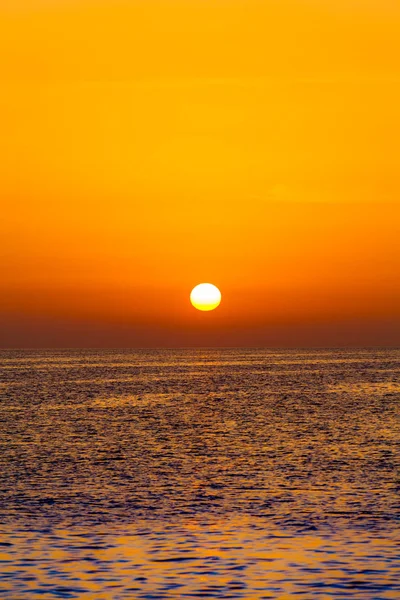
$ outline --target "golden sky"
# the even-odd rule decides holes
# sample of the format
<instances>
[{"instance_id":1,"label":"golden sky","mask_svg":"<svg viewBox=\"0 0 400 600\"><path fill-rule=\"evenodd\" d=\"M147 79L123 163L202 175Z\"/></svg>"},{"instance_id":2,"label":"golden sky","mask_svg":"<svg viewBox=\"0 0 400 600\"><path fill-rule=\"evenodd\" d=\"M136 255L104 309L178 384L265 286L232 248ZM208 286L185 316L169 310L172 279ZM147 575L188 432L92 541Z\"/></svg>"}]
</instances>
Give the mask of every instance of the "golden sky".
<instances>
[{"instance_id":1,"label":"golden sky","mask_svg":"<svg viewBox=\"0 0 400 600\"><path fill-rule=\"evenodd\" d=\"M400 2L388 0L0 0L0 346L8 346L340 345L400 345ZM217 284L224 298L214 313L197 313L188 302L191 288L203 281Z\"/></svg>"}]
</instances>

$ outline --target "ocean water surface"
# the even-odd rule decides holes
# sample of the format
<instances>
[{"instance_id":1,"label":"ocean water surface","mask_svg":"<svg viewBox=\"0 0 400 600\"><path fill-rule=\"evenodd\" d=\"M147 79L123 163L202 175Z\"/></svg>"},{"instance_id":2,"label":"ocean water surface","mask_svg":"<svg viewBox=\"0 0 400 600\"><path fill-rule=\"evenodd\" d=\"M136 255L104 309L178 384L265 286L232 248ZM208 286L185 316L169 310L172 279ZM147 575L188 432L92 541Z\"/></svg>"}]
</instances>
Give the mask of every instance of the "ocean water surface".
<instances>
[{"instance_id":1,"label":"ocean water surface","mask_svg":"<svg viewBox=\"0 0 400 600\"><path fill-rule=\"evenodd\" d=\"M400 350L339 350L187 349L183 350L2 350L0 359L0 598L15 600L37 598L131 599L198 598L272 599L279 598L346 598L373 599L400 598Z\"/></svg>"}]
</instances>

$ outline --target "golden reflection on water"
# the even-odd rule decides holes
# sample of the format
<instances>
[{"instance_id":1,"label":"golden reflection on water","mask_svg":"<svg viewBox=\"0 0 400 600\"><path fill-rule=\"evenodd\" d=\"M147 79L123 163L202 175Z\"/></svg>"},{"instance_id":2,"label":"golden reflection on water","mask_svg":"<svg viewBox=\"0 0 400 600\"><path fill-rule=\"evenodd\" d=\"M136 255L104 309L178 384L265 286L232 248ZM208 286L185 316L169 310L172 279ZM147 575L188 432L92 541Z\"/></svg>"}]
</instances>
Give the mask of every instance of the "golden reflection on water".
<instances>
[{"instance_id":1,"label":"golden reflection on water","mask_svg":"<svg viewBox=\"0 0 400 600\"><path fill-rule=\"evenodd\" d=\"M44 597L52 597L77 598L136 598L203 597L255 598L286 598L306 592L306 597L329 598L351 596L357 598L399 598L400 587L397 577L400 573L397 544L399 540L394 531L374 537L350 530L322 534L309 533L294 535L287 531L272 529L262 520L255 523L244 518L233 517L206 522L193 521L172 524L140 522L125 528L114 526L112 532L106 527L63 529L56 528L50 533L36 532L10 533L8 539L14 539L13 545L0 555L3 567L2 591L6 594L9 590L18 598L18 593Z\"/></svg>"},{"instance_id":2,"label":"golden reflection on water","mask_svg":"<svg viewBox=\"0 0 400 600\"><path fill-rule=\"evenodd\" d=\"M0 355L0 493L0 597L5 599L56 598L237 598L359 598L363 600L400 597L399 525L400 459L400 351L394 350L278 351L237 349L233 350L141 351L3 351Z\"/></svg>"}]
</instances>

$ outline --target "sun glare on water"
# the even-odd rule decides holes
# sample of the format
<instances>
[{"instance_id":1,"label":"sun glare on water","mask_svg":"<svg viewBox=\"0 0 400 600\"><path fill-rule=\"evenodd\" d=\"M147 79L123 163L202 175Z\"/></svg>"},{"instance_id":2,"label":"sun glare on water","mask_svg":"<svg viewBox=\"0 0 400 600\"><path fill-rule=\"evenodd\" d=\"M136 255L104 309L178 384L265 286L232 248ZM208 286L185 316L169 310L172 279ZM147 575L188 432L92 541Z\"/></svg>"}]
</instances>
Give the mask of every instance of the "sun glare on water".
<instances>
[{"instance_id":1,"label":"sun glare on water","mask_svg":"<svg viewBox=\"0 0 400 600\"><path fill-rule=\"evenodd\" d=\"M209 283L203 283L194 287L190 295L190 300L193 306L197 309L201 311L209 311L213 310L218 307L221 301L221 293L219 289L214 285Z\"/></svg>"}]
</instances>

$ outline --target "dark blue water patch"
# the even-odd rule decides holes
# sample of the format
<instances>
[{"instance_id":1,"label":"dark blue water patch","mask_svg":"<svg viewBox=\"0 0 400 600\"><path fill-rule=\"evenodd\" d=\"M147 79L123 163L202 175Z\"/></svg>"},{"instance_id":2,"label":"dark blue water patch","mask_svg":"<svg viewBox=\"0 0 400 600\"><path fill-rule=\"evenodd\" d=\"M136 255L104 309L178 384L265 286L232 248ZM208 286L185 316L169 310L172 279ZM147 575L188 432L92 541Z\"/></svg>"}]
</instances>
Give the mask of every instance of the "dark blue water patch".
<instances>
[{"instance_id":1,"label":"dark blue water patch","mask_svg":"<svg viewBox=\"0 0 400 600\"><path fill-rule=\"evenodd\" d=\"M30 594L34 597L35 596L47 595L48 597L63 598L79 598L83 594L87 593L86 589L79 587L74 588L68 587L61 587L59 586L54 588L35 588L28 590L24 590L18 593Z\"/></svg>"}]
</instances>

